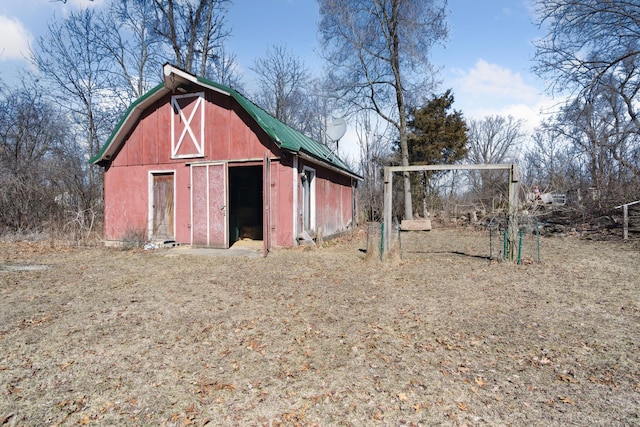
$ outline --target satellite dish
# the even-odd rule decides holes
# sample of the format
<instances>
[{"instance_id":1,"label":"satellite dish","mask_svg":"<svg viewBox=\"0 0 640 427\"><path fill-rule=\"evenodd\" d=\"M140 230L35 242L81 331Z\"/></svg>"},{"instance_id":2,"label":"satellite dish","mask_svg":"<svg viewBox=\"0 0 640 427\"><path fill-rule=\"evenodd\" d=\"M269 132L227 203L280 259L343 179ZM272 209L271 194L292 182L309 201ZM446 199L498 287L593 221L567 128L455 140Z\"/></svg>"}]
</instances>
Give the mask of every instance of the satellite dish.
<instances>
[{"instance_id":1,"label":"satellite dish","mask_svg":"<svg viewBox=\"0 0 640 427\"><path fill-rule=\"evenodd\" d=\"M326 133L328 137L331 141L339 141L343 137L346 132L347 126L346 122L344 118L332 118L327 124Z\"/></svg>"}]
</instances>

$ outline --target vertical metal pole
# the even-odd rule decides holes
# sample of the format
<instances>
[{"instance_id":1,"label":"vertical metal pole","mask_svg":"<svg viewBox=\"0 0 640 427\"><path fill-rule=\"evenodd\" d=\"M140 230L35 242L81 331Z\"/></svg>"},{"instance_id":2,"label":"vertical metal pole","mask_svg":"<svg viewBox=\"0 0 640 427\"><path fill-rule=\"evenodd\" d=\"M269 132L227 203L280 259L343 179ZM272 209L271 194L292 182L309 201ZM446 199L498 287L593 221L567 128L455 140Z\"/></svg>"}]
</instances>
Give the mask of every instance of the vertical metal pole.
<instances>
[{"instance_id":1,"label":"vertical metal pole","mask_svg":"<svg viewBox=\"0 0 640 427\"><path fill-rule=\"evenodd\" d=\"M392 184L393 174L388 167L385 167L384 172L384 201L383 224L384 225L383 232L383 252L389 251L391 242L390 243L392 214Z\"/></svg>"},{"instance_id":2,"label":"vertical metal pole","mask_svg":"<svg viewBox=\"0 0 640 427\"><path fill-rule=\"evenodd\" d=\"M535 222L537 241L537 263L540 263L541 261L540 250L540 237L539 226L538 221L536 216L535 221Z\"/></svg>"},{"instance_id":3,"label":"vertical metal pole","mask_svg":"<svg viewBox=\"0 0 640 427\"><path fill-rule=\"evenodd\" d=\"M398 235L398 242L399 248L400 260L402 260L402 251L401 232L401 226L399 223L397 227Z\"/></svg>"},{"instance_id":4,"label":"vertical metal pole","mask_svg":"<svg viewBox=\"0 0 640 427\"><path fill-rule=\"evenodd\" d=\"M518 265L521 264L521 256L522 246L523 236L523 232L521 229L519 232L519 240L517 256L517 263Z\"/></svg>"},{"instance_id":5,"label":"vertical metal pole","mask_svg":"<svg viewBox=\"0 0 640 427\"><path fill-rule=\"evenodd\" d=\"M503 260L506 260L507 258L507 252L508 242L507 244L508 236L508 229L506 228L504 229L503 242ZM508 228L508 223L507 226Z\"/></svg>"},{"instance_id":6,"label":"vertical metal pole","mask_svg":"<svg viewBox=\"0 0 640 427\"><path fill-rule=\"evenodd\" d=\"M623 239L626 240L628 239L628 205L623 205Z\"/></svg>"},{"instance_id":7,"label":"vertical metal pole","mask_svg":"<svg viewBox=\"0 0 640 427\"><path fill-rule=\"evenodd\" d=\"M518 167L516 164L512 164L509 173L509 196L508 219L508 232L507 245L508 259L511 261L515 261L515 245L518 234L518 199L519 177Z\"/></svg>"},{"instance_id":8,"label":"vertical metal pole","mask_svg":"<svg viewBox=\"0 0 640 427\"><path fill-rule=\"evenodd\" d=\"M385 225L383 222L381 225L381 231L380 250L380 261L384 260L383 259L384 253L385 229Z\"/></svg>"}]
</instances>

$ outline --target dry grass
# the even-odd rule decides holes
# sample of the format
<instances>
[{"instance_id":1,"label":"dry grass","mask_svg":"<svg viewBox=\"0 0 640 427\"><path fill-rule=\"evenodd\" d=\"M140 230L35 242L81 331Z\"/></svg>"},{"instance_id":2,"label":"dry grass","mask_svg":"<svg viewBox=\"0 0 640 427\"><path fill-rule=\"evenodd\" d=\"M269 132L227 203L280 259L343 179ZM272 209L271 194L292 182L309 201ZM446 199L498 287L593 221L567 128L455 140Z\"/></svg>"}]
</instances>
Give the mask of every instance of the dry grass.
<instances>
[{"instance_id":1,"label":"dry grass","mask_svg":"<svg viewBox=\"0 0 640 427\"><path fill-rule=\"evenodd\" d=\"M640 425L640 255L637 249L615 242L582 241L572 238L542 240L543 263L518 266L489 262L479 256L488 254L486 234L435 231L403 236L404 259L382 264L363 255L364 236L359 234L316 250L278 250L263 258L215 258L200 256L168 256L163 252L54 248L50 244L22 243L0 244L0 425L204 425ZM14 268L35 264L50 266L46 270Z\"/></svg>"}]
</instances>

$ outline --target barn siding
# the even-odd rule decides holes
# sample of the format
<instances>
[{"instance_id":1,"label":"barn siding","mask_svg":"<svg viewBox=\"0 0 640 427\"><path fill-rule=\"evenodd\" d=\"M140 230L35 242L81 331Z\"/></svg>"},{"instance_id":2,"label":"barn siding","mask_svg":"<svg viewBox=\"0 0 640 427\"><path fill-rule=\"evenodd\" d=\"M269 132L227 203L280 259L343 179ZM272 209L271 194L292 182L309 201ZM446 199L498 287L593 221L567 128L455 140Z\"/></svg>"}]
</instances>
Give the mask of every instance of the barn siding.
<instances>
[{"instance_id":1,"label":"barn siding","mask_svg":"<svg viewBox=\"0 0 640 427\"><path fill-rule=\"evenodd\" d=\"M287 247L294 244L297 231L301 228L295 226L293 211L294 191L301 191L299 178L295 189L293 177L299 172L293 169L293 159L291 155L281 160L282 152L246 111L228 96L211 91L205 91L205 137L204 158L180 159L171 159L171 118L172 112L170 95L164 96L148 108L142 115L112 159L105 173L105 240L126 241L127 235L142 234L146 239L148 230L149 188L150 172L175 171L175 241L186 244L191 244L191 173L188 162L227 162L263 159L266 151L273 158L269 185L270 199L270 229L263 232L270 233L272 246ZM305 164L316 170L316 226L322 229L325 236L345 231L351 220L351 191L350 178L310 162L300 161L298 167L300 172ZM299 205L295 217L297 222L300 216Z\"/></svg>"},{"instance_id":2,"label":"barn siding","mask_svg":"<svg viewBox=\"0 0 640 427\"><path fill-rule=\"evenodd\" d=\"M346 231L352 220L352 195L351 178L343 175L331 170L306 161L301 161L299 167L299 172L303 171L304 166L312 168L316 171L316 228L322 230L324 236L329 236ZM297 220L297 229L302 230L302 214L303 192L301 180L297 179L297 186L299 205L296 216Z\"/></svg>"}]
</instances>

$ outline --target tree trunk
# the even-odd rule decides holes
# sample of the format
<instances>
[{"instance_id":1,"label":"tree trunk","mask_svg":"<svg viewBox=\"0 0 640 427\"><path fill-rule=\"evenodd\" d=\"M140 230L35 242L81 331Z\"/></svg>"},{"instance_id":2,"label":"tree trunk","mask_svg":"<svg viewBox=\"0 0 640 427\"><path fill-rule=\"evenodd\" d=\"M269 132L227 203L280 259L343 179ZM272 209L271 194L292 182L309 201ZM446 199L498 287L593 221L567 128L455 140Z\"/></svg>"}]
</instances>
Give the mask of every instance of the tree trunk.
<instances>
[{"instance_id":1,"label":"tree trunk","mask_svg":"<svg viewBox=\"0 0 640 427\"><path fill-rule=\"evenodd\" d=\"M407 130L407 116L400 67L400 42L397 25L398 25L398 2L394 1L392 7L392 16L389 22L391 38L391 58L390 60L395 80L395 88L397 105L399 116L399 126L400 142L402 161L402 166L409 166L409 158ZM413 220L410 176L409 172L403 172L404 196L404 219Z\"/></svg>"}]
</instances>

